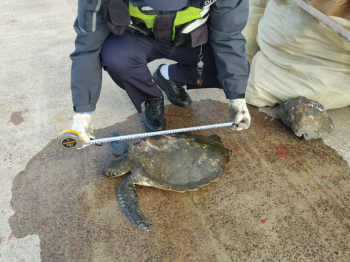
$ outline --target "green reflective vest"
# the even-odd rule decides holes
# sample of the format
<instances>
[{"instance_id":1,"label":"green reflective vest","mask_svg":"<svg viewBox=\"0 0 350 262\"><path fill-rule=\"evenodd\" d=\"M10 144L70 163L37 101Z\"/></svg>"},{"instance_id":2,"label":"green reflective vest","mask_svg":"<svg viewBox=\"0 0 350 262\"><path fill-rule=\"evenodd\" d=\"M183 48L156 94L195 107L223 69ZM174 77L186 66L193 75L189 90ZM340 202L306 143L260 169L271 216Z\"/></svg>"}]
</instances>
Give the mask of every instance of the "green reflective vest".
<instances>
[{"instance_id":1,"label":"green reflective vest","mask_svg":"<svg viewBox=\"0 0 350 262\"><path fill-rule=\"evenodd\" d=\"M167 42L174 41L178 45L183 44L186 40L188 36L191 36L191 46L194 47L205 43L208 39L208 35L206 23L209 16L210 6L217 1L202 1L202 8L199 8L190 6L183 10L164 15L147 14L146 12L143 12L141 8L132 6L130 2L128 7L131 19L130 20L129 28L146 34L153 33L156 40L162 42ZM138 23L136 24L132 22L135 18Z\"/></svg>"},{"instance_id":2,"label":"green reflective vest","mask_svg":"<svg viewBox=\"0 0 350 262\"><path fill-rule=\"evenodd\" d=\"M189 7L185 10L184 10L176 12L174 22L173 20L172 33L172 40L174 40L175 36L175 29L177 26L185 24L197 19L201 18L201 15L202 9L197 8L193 7ZM144 13L137 7L132 6L129 2L129 8L130 16L133 17L137 18L143 21L148 29L153 29L155 21L158 16L159 15L149 15Z\"/></svg>"}]
</instances>

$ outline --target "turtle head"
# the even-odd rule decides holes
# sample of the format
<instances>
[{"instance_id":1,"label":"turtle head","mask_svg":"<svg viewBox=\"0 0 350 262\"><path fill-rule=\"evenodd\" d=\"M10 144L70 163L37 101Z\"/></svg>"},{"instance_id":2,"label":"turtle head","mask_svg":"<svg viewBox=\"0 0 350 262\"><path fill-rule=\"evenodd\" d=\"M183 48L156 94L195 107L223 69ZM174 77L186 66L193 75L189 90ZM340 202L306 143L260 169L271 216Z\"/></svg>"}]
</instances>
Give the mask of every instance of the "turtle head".
<instances>
[{"instance_id":1,"label":"turtle head","mask_svg":"<svg viewBox=\"0 0 350 262\"><path fill-rule=\"evenodd\" d=\"M109 165L107 165L103 172L105 176L112 177L116 177L121 176L127 174L130 170L130 166L129 161L128 154L125 154L112 161Z\"/></svg>"}]
</instances>

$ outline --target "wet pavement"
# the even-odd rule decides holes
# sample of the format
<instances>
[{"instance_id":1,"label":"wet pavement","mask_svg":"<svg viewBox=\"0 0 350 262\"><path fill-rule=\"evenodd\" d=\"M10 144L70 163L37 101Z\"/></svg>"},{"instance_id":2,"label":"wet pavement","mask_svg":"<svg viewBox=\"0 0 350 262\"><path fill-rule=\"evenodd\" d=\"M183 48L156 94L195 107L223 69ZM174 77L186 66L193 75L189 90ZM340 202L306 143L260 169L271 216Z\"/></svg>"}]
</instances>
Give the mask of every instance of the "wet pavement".
<instances>
[{"instance_id":1,"label":"wet pavement","mask_svg":"<svg viewBox=\"0 0 350 262\"><path fill-rule=\"evenodd\" d=\"M348 163L333 149L320 140L306 141L293 135L292 131L282 123L253 107L249 107L252 117L251 129L237 133L228 128L194 132L203 135L218 134L225 146L233 151L228 170L220 179L194 192L179 193L140 186L136 186L142 212L151 225L149 233L139 230L128 221L121 212L117 201L116 192L122 178L107 178L102 175L102 170L114 157L107 146L92 146L79 150L64 150L59 147L57 140L53 140L40 152L31 159L23 171L18 174L13 181L11 207L15 212L8 221L15 238L23 238L30 235L39 235L41 261L277 261L348 261L350 257L350 217L349 213L350 187L350 168ZM180 109L172 105L166 105L167 129L171 129L215 123L227 122L226 115L222 113L229 105L213 100L203 100L186 109ZM96 130L97 137L107 137L115 129L120 135L144 132L141 114L133 114L124 121L103 129Z\"/></svg>"}]
</instances>

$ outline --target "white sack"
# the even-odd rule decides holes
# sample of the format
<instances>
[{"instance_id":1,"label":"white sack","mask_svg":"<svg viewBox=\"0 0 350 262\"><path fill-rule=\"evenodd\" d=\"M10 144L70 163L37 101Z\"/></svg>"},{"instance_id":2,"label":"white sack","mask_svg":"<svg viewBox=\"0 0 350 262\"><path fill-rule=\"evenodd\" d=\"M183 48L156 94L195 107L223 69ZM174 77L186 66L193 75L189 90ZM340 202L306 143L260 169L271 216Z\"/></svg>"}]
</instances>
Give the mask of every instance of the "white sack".
<instances>
[{"instance_id":1,"label":"white sack","mask_svg":"<svg viewBox=\"0 0 350 262\"><path fill-rule=\"evenodd\" d=\"M270 0L250 0L249 3L249 15L246 27L245 28L242 33L245 37L247 42L246 45L246 49L247 55L249 62L251 62L256 53L259 51L259 47L257 43L256 39L258 32L258 25L261 18L263 17L265 9L267 5Z\"/></svg>"},{"instance_id":2,"label":"white sack","mask_svg":"<svg viewBox=\"0 0 350 262\"><path fill-rule=\"evenodd\" d=\"M326 26L297 6L292 0L271 0L267 6L265 13L259 24L258 35L257 39L260 49L253 60L246 95L247 103L260 107L272 106L286 100L300 96L304 96L320 103L327 109L344 107L350 105L350 43L338 35ZM331 17L346 28L350 30L350 22L344 19Z\"/></svg>"}]
</instances>

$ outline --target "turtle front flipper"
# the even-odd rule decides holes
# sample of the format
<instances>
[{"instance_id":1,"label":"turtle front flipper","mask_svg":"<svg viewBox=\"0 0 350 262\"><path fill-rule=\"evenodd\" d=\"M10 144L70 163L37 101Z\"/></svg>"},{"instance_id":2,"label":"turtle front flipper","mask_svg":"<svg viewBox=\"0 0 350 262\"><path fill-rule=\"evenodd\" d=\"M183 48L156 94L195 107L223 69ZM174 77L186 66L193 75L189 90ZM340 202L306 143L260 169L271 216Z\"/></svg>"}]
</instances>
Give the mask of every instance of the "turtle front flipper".
<instances>
[{"instance_id":1,"label":"turtle front flipper","mask_svg":"<svg viewBox=\"0 0 350 262\"><path fill-rule=\"evenodd\" d=\"M144 217L139 207L139 202L134 183L131 179L130 175L123 179L119 187L118 192L118 198L121 209L123 213L128 219L132 223L142 230L149 230L149 223Z\"/></svg>"},{"instance_id":2,"label":"turtle front flipper","mask_svg":"<svg viewBox=\"0 0 350 262\"><path fill-rule=\"evenodd\" d=\"M110 149L116 157L122 156L128 152L128 146L124 141L118 140L120 141L113 141L109 143L109 147ZM120 135L115 131L113 131L110 135L110 137L116 137Z\"/></svg>"},{"instance_id":3,"label":"turtle front flipper","mask_svg":"<svg viewBox=\"0 0 350 262\"><path fill-rule=\"evenodd\" d=\"M209 135L208 137L216 141L216 142L223 143L220 136L216 134L211 134L213 135Z\"/></svg>"}]
</instances>

